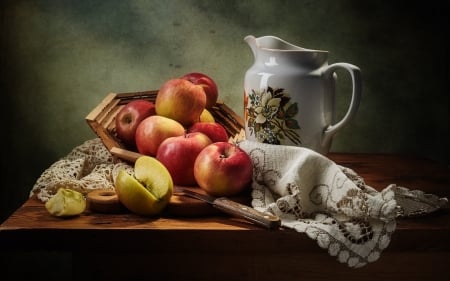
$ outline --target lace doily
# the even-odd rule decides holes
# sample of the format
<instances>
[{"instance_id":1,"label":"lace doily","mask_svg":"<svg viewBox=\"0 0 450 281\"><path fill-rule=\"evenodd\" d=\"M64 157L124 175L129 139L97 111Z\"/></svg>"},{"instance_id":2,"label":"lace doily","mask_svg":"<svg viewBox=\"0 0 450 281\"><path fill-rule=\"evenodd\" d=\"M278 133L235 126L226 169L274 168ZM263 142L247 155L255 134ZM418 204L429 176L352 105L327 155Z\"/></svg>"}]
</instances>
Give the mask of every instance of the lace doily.
<instances>
[{"instance_id":1,"label":"lace doily","mask_svg":"<svg viewBox=\"0 0 450 281\"><path fill-rule=\"evenodd\" d=\"M113 179L119 170L123 168L129 170L133 168L125 162L114 163L112 156L98 137L87 141L81 145L75 148L66 156L53 164L43 172L34 185L30 193L30 197L34 195L43 202L48 201L57 191L61 187L69 188L80 192L84 194L96 189L114 189Z\"/></svg>"},{"instance_id":2,"label":"lace doily","mask_svg":"<svg viewBox=\"0 0 450 281\"><path fill-rule=\"evenodd\" d=\"M396 227L395 217L422 215L435 211L448 203L447 199L397 186L393 183L380 192L365 184L364 180L351 169L338 165L326 157L305 148L264 144L248 141L243 141L238 144L251 156L254 166L254 177L252 185L252 205L256 210L273 212L281 218L283 227L290 228L302 233L315 240L320 247L327 249L329 254L351 267L360 267L377 260L389 244L391 235ZM34 195L43 202L48 201L60 187L70 188L85 194L96 189L113 189L115 177L120 169L127 169L130 174L134 168L125 162L115 161L100 139L96 138L85 142L72 150L69 154L46 169L37 180L30 192L30 197Z\"/></svg>"},{"instance_id":3,"label":"lace doily","mask_svg":"<svg viewBox=\"0 0 450 281\"><path fill-rule=\"evenodd\" d=\"M309 149L291 146L283 146L257 143L250 141L242 141L238 145L249 154L254 164L254 176L252 184L252 206L261 211L268 211L279 216L284 227L293 229L317 241L320 247L327 249L329 254L336 257L341 262L355 268L363 266L378 259L382 251L390 244L390 238L396 227L395 217L401 216L430 213L447 204L447 199L425 194L419 191L414 191L391 184L380 192L365 184L364 180L351 169L338 165L329 159Z\"/></svg>"}]
</instances>

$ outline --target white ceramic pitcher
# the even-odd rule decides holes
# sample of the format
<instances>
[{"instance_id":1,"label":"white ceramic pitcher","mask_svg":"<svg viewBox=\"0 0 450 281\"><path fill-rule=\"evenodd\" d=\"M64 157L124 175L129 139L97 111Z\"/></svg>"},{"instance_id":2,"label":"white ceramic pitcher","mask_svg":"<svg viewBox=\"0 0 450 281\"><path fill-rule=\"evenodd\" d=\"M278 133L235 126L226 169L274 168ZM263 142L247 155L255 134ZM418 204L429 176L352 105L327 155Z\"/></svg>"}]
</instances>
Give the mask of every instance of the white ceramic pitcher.
<instances>
[{"instance_id":1,"label":"white ceramic pitcher","mask_svg":"<svg viewBox=\"0 0 450 281\"><path fill-rule=\"evenodd\" d=\"M361 75L358 67L348 63L336 63L328 65L328 51L306 49L294 45L274 36L265 36L257 38L249 34L245 39L254 54L254 64L245 72L244 87L244 115L246 139L267 143L307 147L323 154L328 154L332 141L333 135L353 118L358 109L361 95ZM344 69L350 74L352 81L352 95L350 105L346 114L339 122L335 122L335 86L337 69Z\"/></svg>"}]
</instances>

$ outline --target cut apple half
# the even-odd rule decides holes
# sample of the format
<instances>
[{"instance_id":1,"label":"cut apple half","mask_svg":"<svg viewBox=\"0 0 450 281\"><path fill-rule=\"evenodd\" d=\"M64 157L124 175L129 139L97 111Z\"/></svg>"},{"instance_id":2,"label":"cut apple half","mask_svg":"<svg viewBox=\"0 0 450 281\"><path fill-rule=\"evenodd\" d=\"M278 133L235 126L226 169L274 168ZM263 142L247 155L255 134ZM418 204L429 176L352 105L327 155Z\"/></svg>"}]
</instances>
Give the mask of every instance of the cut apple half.
<instances>
[{"instance_id":1,"label":"cut apple half","mask_svg":"<svg viewBox=\"0 0 450 281\"><path fill-rule=\"evenodd\" d=\"M160 214L168 204L173 193L173 182L170 174L163 164L153 157L147 156L141 156L136 160L134 168L134 176L129 174L124 170L119 171L115 183L115 189L120 202L129 210L137 214L147 216L151 216Z\"/></svg>"}]
</instances>

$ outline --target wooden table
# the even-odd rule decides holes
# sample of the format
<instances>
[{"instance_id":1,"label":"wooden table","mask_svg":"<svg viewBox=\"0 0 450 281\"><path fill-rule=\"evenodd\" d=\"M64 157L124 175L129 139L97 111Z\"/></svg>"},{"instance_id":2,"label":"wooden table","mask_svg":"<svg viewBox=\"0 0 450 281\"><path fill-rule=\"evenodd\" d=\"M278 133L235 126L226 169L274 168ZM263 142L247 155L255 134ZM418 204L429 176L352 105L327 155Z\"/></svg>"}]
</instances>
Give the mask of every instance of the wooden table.
<instances>
[{"instance_id":1,"label":"wooden table","mask_svg":"<svg viewBox=\"0 0 450 281\"><path fill-rule=\"evenodd\" d=\"M51 217L40 202L35 199L30 199L0 226L0 244L2 255L0 278L13 274L21 275L29 273L34 277L45 274L56 279L75 280L134 280L147 275L147 279L182 280L427 280L450 280L450 218L449 207L425 217L399 220L390 245L382 254L379 260L359 269L352 269L340 263L305 235L286 229L272 231L260 228L244 221L223 215L194 218L164 216L157 218L146 218L127 213L114 215L110 214L86 213L77 218L65 219ZM329 157L337 163L353 169L364 178L367 184L377 189L381 189L392 183L450 198L450 180L449 168L425 159L407 156L374 154L330 154ZM49 253L54 260L43 260ZM20 270L14 271L14 266L20 266ZM57 258L61 256L65 263Z\"/></svg>"}]
</instances>

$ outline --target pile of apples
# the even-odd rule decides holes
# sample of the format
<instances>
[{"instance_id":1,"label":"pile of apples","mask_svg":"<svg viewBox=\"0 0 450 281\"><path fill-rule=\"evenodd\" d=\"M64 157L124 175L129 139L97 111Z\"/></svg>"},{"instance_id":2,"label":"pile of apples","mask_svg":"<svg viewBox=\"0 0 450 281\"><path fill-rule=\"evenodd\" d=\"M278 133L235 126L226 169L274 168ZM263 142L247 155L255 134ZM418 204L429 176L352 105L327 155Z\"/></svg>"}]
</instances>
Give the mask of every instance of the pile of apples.
<instances>
[{"instance_id":1,"label":"pile of apples","mask_svg":"<svg viewBox=\"0 0 450 281\"><path fill-rule=\"evenodd\" d=\"M135 148L140 154L153 158L162 164L168 171L175 185L186 186L198 186L213 196L231 196L239 193L249 186L253 173L253 168L251 160L248 154L233 143L228 142L229 137L224 127L215 121L209 110L216 104L219 95L217 86L214 80L205 74L196 72L192 72L179 77L170 79L161 86L154 102L142 99L129 102L116 114L115 127L117 136L129 147Z\"/></svg>"}]
</instances>

